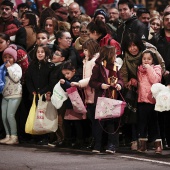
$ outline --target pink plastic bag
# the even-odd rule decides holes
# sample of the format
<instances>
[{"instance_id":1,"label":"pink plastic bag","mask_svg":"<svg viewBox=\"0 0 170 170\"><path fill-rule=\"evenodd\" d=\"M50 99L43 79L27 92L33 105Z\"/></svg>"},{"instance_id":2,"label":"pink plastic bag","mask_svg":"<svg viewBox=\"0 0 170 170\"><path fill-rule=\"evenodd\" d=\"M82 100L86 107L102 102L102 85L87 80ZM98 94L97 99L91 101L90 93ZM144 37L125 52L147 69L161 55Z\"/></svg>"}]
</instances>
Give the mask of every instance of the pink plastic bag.
<instances>
[{"instance_id":1,"label":"pink plastic bag","mask_svg":"<svg viewBox=\"0 0 170 170\"><path fill-rule=\"evenodd\" d=\"M85 114L87 111L81 98L78 92L76 87L71 87L66 90L68 94L69 99L70 98L73 108L73 109L76 113L80 113Z\"/></svg>"},{"instance_id":2,"label":"pink plastic bag","mask_svg":"<svg viewBox=\"0 0 170 170\"><path fill-rule=\"evenodd\" d=\"M126 105L126 102L118 100L108 98L104 97L98 97L96 107L95 115L95 119L100 119L113 118L117 118L122 116L124 112L124 109Z\"/></svg>"}]
</instances>

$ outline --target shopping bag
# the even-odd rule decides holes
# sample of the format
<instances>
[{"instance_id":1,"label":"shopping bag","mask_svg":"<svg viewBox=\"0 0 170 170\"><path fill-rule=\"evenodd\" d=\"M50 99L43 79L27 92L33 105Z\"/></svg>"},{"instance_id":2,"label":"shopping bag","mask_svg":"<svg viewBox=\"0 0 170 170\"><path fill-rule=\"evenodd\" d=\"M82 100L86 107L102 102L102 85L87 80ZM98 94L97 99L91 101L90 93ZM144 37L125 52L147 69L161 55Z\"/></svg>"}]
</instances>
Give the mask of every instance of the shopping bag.
<instances>
[{"instance_id":1,"label":"shopping bag","mask_svg":"<svg viewBox=\"0 0 170 170\"><path fill-rule=\"evenodd\" d=\"M39 97L38 103L36 111L36 113L34 121L33 129L36 134L44 134L52 132L55 132L58 128L58 116L57 109L53 106L51 102L47 101L43 101L42 99L43 95Z\"/></svg>"},{"instance_id":2,"label":"shopping bag","mask_svg":"<svg viewBox=\"0 0 170 170\"><path fill-rule=\"evenodd\" d=\"M25 132L31 134L36 134L33 129L34 121L36 113L36 104L35 100L36 96L34 94L32 105L30 109L29 113L25 126Z\"/></svg>"},{"instance_id":3,"label":"shopping bag","mask_svg":"<svg viewBox=\"0 0 170 170\"><path fill-rule=\"evenodd\" d=\"M62 106L64 101L68 98L67 94L62 88L60 85L60 82L58 82L55 86L53 90L53 93L51 97L51 100L52 104L58 109L62 107L60 106Z\"/></svg>"},{"instance_id":4,"label":"shopping bag","mask_svg":"<svg viewBox=\"0 0 170 170\"><path fill-rule=\"evenodd\" d=\"M96 106L95 115L95 119L100 119L113 118L117 118L122 116L123 115L125 106L126 106L126 102L114 99L112 99L104 97L98 97Z\"/></svg>"},{"instance_id":5,"label":"shopping bag","mask_svg":"<svg viewBox=\"0 0 170 170\"><path fill-rule=\"evenodd\" d=\"M81 98L76 87L71 87L66 90L69 98L70 98L73 108L73 109L76 113L80 113L85 114L87 111Z\"/></svg>"}]
</instances>

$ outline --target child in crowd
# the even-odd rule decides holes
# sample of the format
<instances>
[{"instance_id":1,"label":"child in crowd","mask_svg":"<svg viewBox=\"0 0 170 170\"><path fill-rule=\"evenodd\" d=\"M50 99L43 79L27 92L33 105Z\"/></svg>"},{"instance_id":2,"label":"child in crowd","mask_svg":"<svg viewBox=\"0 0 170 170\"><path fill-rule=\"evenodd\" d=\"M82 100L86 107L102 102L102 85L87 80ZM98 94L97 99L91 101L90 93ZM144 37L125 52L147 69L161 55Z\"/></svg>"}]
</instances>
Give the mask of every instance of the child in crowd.
<instances>
[{"instance_id":1,"label":"child in crowd","mask_svg":"<svg viewBox=\"0 0 170 170\"><path fill-rule=\"evenodd\" d=\"M74 147L77 148L81 148L83 143L83 138L82 121L80 120L86 119L86 114L78 113L76 113L73 109L73 107L69 98L66 101L66 110L64 118L65 120L65 140L67 143L67 145L71 145L73 141L72 142L72 137L73 129L72 124L75 128L76 134L76 139ZM63 89L65 90L71 87L71 82L77 82L82 78L74 73L76 73L76 72L75 68L71 61L69 60L65 62L64 62L62 66L62 74L64 75L65 79L60 79L60 83Z\"/></svg>"},{"instance_id":2,"label":"child in crowd","mask_svg":"<svg viewBox=\"0 0 170 170\"><path fill-rule=\"evenodd\" d=\"M155 141L155 151L156 153L160 153L162 152L161 143L161 139L159 131L158 122L158 117L157 113L154 109L155 105L155 100L152 96L151 90L151 86L155 83L159 83L161 81L162 75L162 70L160 65L159 64L154 52L152 50L146 49L148 50L143 51L141 60L140 65L138 68L137 76L138 80L138 105L137 110L138 108L138 122L139 138L140 146L138 150L140 152L145 152L146 150L146 143L148 135L149 134L151 138Z\"/></svg>"},{"instance_id":3,"label":"child in crowd","mask_svg":"<svg viewBox=\"0 0 170 170\"><path fill-rule=\"evenodd\" d=\"M38 45L36 49L34 58L30 64L27 71L26 76L26 83L28 90L30 94L30 99L33 100L33 95L36 95L37 100L38 98L38 94L42 95L45 94L47 95L45 96L49 96L51 92L50 91L50 77L51 69L49 65L48 60L51 56L49 55L51 55L50 51L47 46L42 45ZM45 142L41 141L40 136L38 140L40 139L39 144L47 143L48 141L46 140Z\"/></svg>"},{"instance_id":4,"label":"child in crowd","mask_svg":"<svg viewBox=\"0 0 170 170\"><path fill-rule=\"evenodd\" d=\"M37 46L41 45L45 45L49 47L51 50L52 46L53 45L48 45L50 35L49 34L46 30L41 30L37 32L36 43L36 44L29 53L30 59L30 61L32 61L34 56L35 51L37 47Z\"/></svg>"},{"instance_id":5,"label":"child in crowd","mask_svg":"<svg viewBox=\"0 0 170 170\"><path fill-rule=\"evenodd\" d=\"M58 47L59 46L54 45L53 50L54 52L51 60L51 64L52 70L50 76L50 80L51 96L54 86L58 83L60 79L64 78L64 77L61 71L62 65L64 61L68 59L69 53L69 52L66 48L65 50ZM51 133L50 136L49 145L52 146L56 146L54 145L61 146L63 145L64 137L64 130L63 123L65 111L65 102L64 102L61 108L57 110L58 112L58 128L55 136L55 133ZM55 142L55 139L57 135L57 142Z\"/></svg>"},{"instance_id":6,"label":"child in crowd","mask_svg":"<svg viewBox=\"0 0 170 170\"><path fill-rule=\"evenodd\" d=\"M98 96L99 97L106 97L116 99L117 97L117 91L121 90L123 85L123 83L119 73L118 68L114 63L115 63L116 56L115 47L111 46L102 46L100 50L100 55L98 59L96 60L96 64L93 69L89 84L90 87L95 89L94 105L95 104L96 105ZM106 152L109 153L115 153L114 134L114 119L111 119L99 122L99 120L95 119L94 125L94 129L95 145L93 150L91 151L94 153L100 153L102 141L102 133L103 131L101 127L102 126L107 125L108 137Z\"/></svg>"},{"instance_id":7,"label":"child in crowd","mask_svg":"<svg viewBox=\"0 0 170 170\"><path fill-rule=\"evenodd\" d=\"M6 136L4 139L0 140L0 143L7 144L18 144L17 127L15 116L16 112L21 101L22 95L22 86L20 82L20 80L22 76L22 70L20 66L16 63L17 59L17 52L14 48L10 47L9 47L4 50L2 58L5 64L7 71L5 78L5 84L4 88L2 92L3 97L1 106L2 112L2 117L4 128L5 128Z\"/></svg>"},{"instance_id":8,"label":"child in crowd","mask_svg":"<svg viewBox=\"0 0 170 170\"><path fill-rule=\"evenodd\" d=\"M92 137L94 137L93 130L94 130L93 125L94 127L94 117L95 111L94 96L95 92L93 88L92 89L89 85L88 86L89 82L92 72L92 70L95 64L95 60L99 57L99 45L96 41L92 39L88 39L88 40L84 42L82 46L83 52L85 56L84 60L83 61L83 79L78 82L73 82L72 81L71 86L76 86L82 88L83 88L85 96L85 101L87 108L87 115L90 120L92 123ZM90 143L89 147L93 147L92 146L94 142L94 139L92 139L91 144ZM85 127L87 130L90 127L89 124L88 125L89 127Z\"/></svg>"}]
</instances>

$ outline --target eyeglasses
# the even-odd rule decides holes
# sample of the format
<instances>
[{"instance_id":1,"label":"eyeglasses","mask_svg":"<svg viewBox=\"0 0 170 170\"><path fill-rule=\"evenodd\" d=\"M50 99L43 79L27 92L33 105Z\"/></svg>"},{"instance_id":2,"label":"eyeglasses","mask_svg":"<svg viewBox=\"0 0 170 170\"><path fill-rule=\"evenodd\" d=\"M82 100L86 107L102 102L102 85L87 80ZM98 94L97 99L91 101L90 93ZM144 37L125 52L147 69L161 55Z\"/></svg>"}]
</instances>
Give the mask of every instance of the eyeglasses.
<instances>
[{"instance_id":1,"label":"eyeglasses","mask_svg":"<svg viewBox=\"0 0 170 170\"><path fill-rule=\"evenodd\" d=\"M61 56L61 54L57 52L55 52L54 55L57 56Z\"/></svg>"},{"instance_id":2,"label":"eyeglasses","mask_svg":"<svg viewBox=\"0 0 170 170\"><path fill-rule=\"evenodd\" d=\"M72 26L72 29L80 29L80 26L74 26L76 27Z\"/></svg>"},{"instance_id":3,"label":"eyeglasses","mask_svg":"<svg viewBox=\"0 0 170 170\"><path fill-rule=\"evenodd\" d=\"M81 34L89 34L88 31L80 31Z\"/></svg>"}]
</instances>

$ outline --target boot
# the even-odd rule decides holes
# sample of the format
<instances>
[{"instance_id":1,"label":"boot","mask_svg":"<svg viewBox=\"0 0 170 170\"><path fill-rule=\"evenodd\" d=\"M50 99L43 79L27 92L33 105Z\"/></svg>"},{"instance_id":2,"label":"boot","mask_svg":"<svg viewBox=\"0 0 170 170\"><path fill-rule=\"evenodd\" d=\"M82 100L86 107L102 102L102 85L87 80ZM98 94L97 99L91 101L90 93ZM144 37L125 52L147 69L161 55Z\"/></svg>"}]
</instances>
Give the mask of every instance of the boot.
<instances>
[{"instance_id":1,"label":"boot","mask_svg":"<svg viewBox=\"0 0 170 170\"><path fill-rule=\"evenodd\" d=\"M147 139L145 138L141 138L140 140L139 138L140 146L138 150L138 152L146 152L147 150L146 146L148 145L146 145Z\"/></svg>"},{"instance_id":2,"label":"boot","mask_svg":"<svg viewBox=\"0 0 170 170\"><path fill-rule=\"evenodd\" d=\"M162 140L161 139L157 139L155 142L155 153L157 154L161 154L162 152Z\"/></svg>"},{"instance_id":3,"label":"boot","mask_svg":"<svg viewBox=\"0 0 170 170\"><path fill-rule=\"evenodd\" d=\"M138 145L137 141L132 141L131 144L131 150L133 151L137 151L138 147Z\"/></svg>"},{"instance_id":4,"label":"boot","mask_svg":"<svg viewBox=\"0 0 170 170\"><path fill-rule=\"evenodd\" d=\"M0 140L0 143L4 144L5 143L10 140L10 135L6 135L6 137L5 138Z\"/></svg>"},{"instance_id":5,"label":"boot","mask_svg":"<svg viewBox=\"0 0 170 170\"><path fill-rule=\"evenodd\" d=\"M10 141L9 139L5 144L13 145L14 144L19 144L18 140L18 136L14 135L11 135Z\"/></svg>"}]
</instances>

